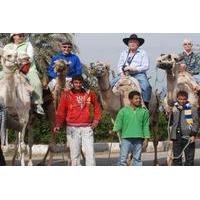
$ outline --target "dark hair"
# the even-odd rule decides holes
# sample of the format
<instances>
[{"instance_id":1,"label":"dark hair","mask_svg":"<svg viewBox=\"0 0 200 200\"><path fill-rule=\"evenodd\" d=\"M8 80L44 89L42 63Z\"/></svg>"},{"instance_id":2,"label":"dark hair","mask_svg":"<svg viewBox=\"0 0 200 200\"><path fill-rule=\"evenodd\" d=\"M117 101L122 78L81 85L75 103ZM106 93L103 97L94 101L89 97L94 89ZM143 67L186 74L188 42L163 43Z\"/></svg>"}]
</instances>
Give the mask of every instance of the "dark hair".
<instances>
[{"instance_id":1,"label":"dark hair","mask_svg":"<svg viewBox=\"0 0 200 200\"><path fill-rule=\"evenodd\" d=\"M177 94L177 99L179 96L183 96L187 98L188 100L188 93L185 91L179 91Z\"/></svg>"},{"instance_id":2,"label":"dark hair","mask_svg":"<svg viewBox=\"0 0 200 200\"><path fill-rule=\"evenodd\" d=\"M131 91L128 96L130 98L128 99L133 99L134 96L141 96L141 94L137 91Z\"/></svg>"},{"instance_id":3,"label":"dark hair","mask_svg":"<svg viewBox=\"0 0 200 200\"><path fill-rule=\"evenodd\" d=\"M68 45L73 46L72 42L70 41L63 41L62 40L61 45Z\"/></svg>"},{"instance_id":4,"label":"dark hair","mask_svg":"<svg viewBox=\"0 0 200 200\"><path fill-rule=\"evenodd\" d=\"M83 77L80 75L73 75L72 78L72 82L76 80L82 81L83 83Z\"/></svg>"}]
</instances>

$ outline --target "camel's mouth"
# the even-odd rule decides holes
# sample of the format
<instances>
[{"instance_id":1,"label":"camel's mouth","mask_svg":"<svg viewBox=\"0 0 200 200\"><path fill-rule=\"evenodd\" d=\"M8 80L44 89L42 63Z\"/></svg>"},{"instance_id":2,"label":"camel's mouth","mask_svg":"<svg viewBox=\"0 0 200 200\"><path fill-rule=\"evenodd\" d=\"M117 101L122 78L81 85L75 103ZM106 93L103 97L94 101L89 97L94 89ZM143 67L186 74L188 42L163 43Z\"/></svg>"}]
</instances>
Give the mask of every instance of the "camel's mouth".
<instances>
[{"instance_id":1,"label":"camel's mouth","mask_svg":"<svg viewBox=\"0 0 200 200\"><path fill-rule=\"evenodd\" d=\"M158 68L165 70L171 70L173 66L171 63L167 62L158 62L156 66Z\"/></svg>"}]
</instances>

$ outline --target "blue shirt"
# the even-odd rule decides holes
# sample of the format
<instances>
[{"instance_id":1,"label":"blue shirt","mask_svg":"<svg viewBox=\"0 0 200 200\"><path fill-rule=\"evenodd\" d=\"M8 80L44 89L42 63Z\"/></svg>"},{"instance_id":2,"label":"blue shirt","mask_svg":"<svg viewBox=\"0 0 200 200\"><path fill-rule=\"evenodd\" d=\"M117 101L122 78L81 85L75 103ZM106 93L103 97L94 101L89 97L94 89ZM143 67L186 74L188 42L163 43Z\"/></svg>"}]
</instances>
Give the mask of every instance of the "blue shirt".
<instances>
[{"instance_id":1,"label":"blue shirt","mask_svg":"<svg viewBox=\"0 0 200 200\"><path fill-rule=\"evenodd\" d=\"M129 54L129 50L127 49L122 52L120 56L119 63L118 61L117 73L120 74L122 73L122 69L123 65L128 65L136 67L136 68L139 73L142 72L146 72L149 68L150 66L149 59L146 52L142 49L138 48L136 53L132 60L132 56ZM126 62L130 60L131 60L131 64L128 63Z\"/></svg>"},{"instance_id":2,"label":"blue shirt","mask_svg":"<svg viewBox=\"0 0 200 200\"><path fill-rule=\"evenodd\" d=\"M76 55L71 53L69 54L64 54L61 52L59 52L59 53L53 56L51 62L51 64L48 69L48 75L53 78L56 78L57 76L57 75L54 71L54 67L55 61L60 59L64 60L68 62L70 62L69 69L69 73L65 76L70 77L72 77L74 75L81 75L82 73L82 64L81 64L79 59Z\"/></svg>"}]
</instances>

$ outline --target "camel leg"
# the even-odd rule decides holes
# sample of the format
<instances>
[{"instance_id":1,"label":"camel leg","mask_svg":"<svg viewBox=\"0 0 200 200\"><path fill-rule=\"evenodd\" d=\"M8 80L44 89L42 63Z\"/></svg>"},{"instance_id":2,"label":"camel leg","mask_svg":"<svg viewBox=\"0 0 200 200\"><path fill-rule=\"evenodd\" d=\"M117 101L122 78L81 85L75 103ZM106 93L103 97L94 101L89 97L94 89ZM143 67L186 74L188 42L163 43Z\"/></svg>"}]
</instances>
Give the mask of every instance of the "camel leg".
<instances>
[{"instance_id":1,"label":"camel leg","mask_svg":"<svg viewBox=\"0 0 200 200\"><path fill-rule=\"evenodd\" d=\"M14 150L14 154L12 160L12 165L13 167L16 163L14 162L16 162L16 158L18 153L19 139L19 132L16 132L17 137L16 138Z\"/></svg>"},{"instance_id":2,"label":"camel leg","mask_svg":"<svg viewBox=\"0 0 200 200\"><path fill-rule=\"evenodd\" d=\"M156 135L155 134L153 139L154 153L154 166L155 166L159 165L158 161L157 152L158 140Z\"/></svg>"},{"instance_id":3,"label":"camel leg","mask_svg":"<svg viewBox=\"0 0 200 200\"><path fill-rule=\"evenodd\" d=\"M171 141L169 141L168 153L167 158L167 165L170 166L173 164L173 142Z\"/></svg>"},{"instance_id":4,"label":"camel leg","mask_svg":"<svg viewBox=\"0 0 200 200\"><path fill-rule=\"evenodd\" d=\"M21 166L25 166L25 154L26 146L24 142L24 132L23 134L24 129L22 132L19 132L19 136L20 138L19 142L19 146L18 150L19 148L19 152L20 158Z\"/></svg>"},{"instance_id":5,"label":"camel leg","mask_svg":"<svg viewBox=\"0 0 200 200\"><path fill-rule=\"evenodd\" d=\"M48 155L49 155L49 150L50 152L49 148L49 146L47 150L47 151L42 161L38 163L38 166L44 166Z\"/></svg>"},{"instance_id":6,"label":"camel leg","mask_svg":"<svg viewBox=\"0 0 200 200\"><path fill-rule=\"evenodd\" d=\"M32 157L32 151L33 141L33 137L32 128L29 128L28 131L28 139L29 153L29 157L28 166L33 166Z\"/></svg>"},{"instance_id":7,"label":"camel leg","mask_svg":"<svg viewBox=\"0 0 200 200\"><path fill-rule=\"evenodd\" d=\"M53 158L55 154L54 153L50 151L49 154L48 166L51 166L53 162Z\"/></svg>"}]
</instances>

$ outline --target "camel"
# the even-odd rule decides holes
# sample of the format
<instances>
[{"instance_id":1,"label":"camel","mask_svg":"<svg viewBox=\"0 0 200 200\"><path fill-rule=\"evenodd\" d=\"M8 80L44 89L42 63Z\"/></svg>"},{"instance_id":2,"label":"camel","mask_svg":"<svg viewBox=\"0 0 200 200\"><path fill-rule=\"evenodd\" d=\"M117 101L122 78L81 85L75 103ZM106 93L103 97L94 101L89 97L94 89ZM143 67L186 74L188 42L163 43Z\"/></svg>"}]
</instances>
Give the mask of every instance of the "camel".
<instances>
[{"instance_id":1,"label":"camel","mask_svg":"<svg viewBox=\"0 0 200 200\"><path fill-rule=\"evenodd\" d=\"M0 81L1 86L0 91L0 97L2 101L1 103L7 108L7 111L10 115L15 117L23 127L21 131L19 132L18 132L17 136L15 152L19 151L21 165L25 165L24 157L26 148L24 141L25 132L26 128L29 118L29 114L31 103L31 98L30 100L32 89L27 82L27 81L24 75L19 71L18 58L18 53L14 51L1 49L0 51L1 59L1 63L3 67L4 75L2 79Z\"/></svg>"},{"instance_id":2,"label":"camel","mask_svg":"<svg viewBox=\"0 0 200 200\"><path fill-rule=\"evenodd\" d=\"M169 106L173 104L176 100L176 95L178 91L183 90L187 92L188 92L189 98L190 103L194 106L199 107L197 91L199 91L200 87L196 82L190 73L185 70L184 68L180 68L179 62L179 58L177 55L173 54L169 54L167 55L161 55L157 60L157 67L166 71L167 77L167 103Z\"/></svg>"},{"instance_id":3,"label":"camel","mask_svg":"<svg viewBox=\"0 0 200 200\"><path fill-rule=\"evenodd\" d=\"M109 65L103 63L97 62L92 65L91 72L97 78L101 96L102 104L104 108L110 115L114 123L114 119L115 119L117 114L121 107L125 105L126 102L127 104L127 87L131 90L133 90L133 88L130 84L131 79L128 77L123 81L118 83L117 87L120 88L115 91L115 87L114 89L114 93L110 84L109 79L110 68ZM157 149L158 139L157 135L158 127L158 118L159 96L157 90L156 92L152 94L151 100L149 106L150 104L150 117L151 129L153 133L153 139L155 151L154 161L154 165L158 165L157 154ZM135 85L136 90L141 91L139 84L137 80L132 80ZM119 141L120 142L121 140L118 133ZM125 84L121 87L119 86L123 84ZM119 94L116 92L119 91Z\"/></svg>"},{"instance_id":4,"label":"camel","mask_svg":"<svg viewBox=\"0 0 200 200\"><path fill-rule=\"evenodd\" d=\"M51 92L53 99L54 110L56 110L60 100L61 94L64 90L66 90L70 89L70 84L69 79L66 78L66 74L68 73L68 69L69 63L64 60L60 59L60 60L55 61L54 70L57 74L58 75L56 79L51 82L50 81L49 88L51 88ZM47 151L42 161L42 162L39 163L39 165L44 165L49 154L49 156L48 165L52 165L54 155L59 152L59 150L56 146L56 140L55 135L56 134L52 133L52 137ZM69 153L70 155L69 147L68 149L67 144L65 144L64 151L65 152L67 153L67 160L68 164L70 164ZM54 117L54 122L55 120L55 116ZM55 111L54 114L55 115Z\"/></svg>"},{"instance_id":5,"label":"camel","mask_svg":"<svg viewBox=\"0 0 200 200\"><path fill-rule=\"evenodd\" d=\"M191 105L197 107L199 107L199 98L196 92L200 90L200 87L196 82L190 73L185 70L185 68L180 67L180 58L175 54L169 54L167 55L162 55L158 58L157 59L157 67L166 71L167 77L167 95L164 101L163 107L167 113L170 111L176 101L176 95L178 91L183 90L187 92L188 94L188 99ZM171 140L170 142L170 128L168 124L168 141L169 143L167 161L167 165L172 165L173 155L172 156L172 151L173 145Z\"/></svg>"}]
</instances>

